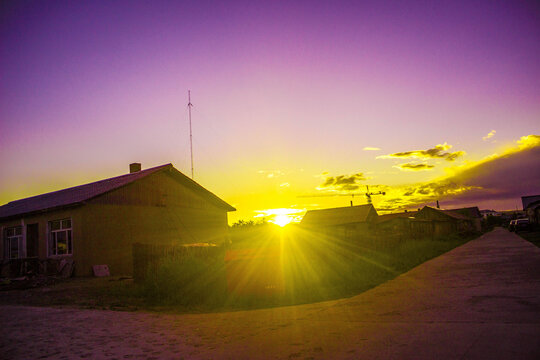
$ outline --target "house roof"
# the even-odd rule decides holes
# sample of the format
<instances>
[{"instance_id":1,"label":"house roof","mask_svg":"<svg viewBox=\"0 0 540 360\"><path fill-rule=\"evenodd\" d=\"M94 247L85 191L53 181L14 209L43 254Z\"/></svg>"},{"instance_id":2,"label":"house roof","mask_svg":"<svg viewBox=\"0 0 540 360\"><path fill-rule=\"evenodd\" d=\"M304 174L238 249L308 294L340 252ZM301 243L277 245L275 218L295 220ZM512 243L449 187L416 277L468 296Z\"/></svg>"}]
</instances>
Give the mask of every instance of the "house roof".
<instances>
[{"instance_id":1,"label":"house roof","mask_svg":"<svg viewBox=\"0 0 540 360\"><path fill-rule=\"evenodd\" d=\"M443 210L435 208L428 206L424 206L420 212L431 211L437 212L441 214L443 214L451 218L458 220L471 220L471 218L458 212L455 210Z\"/></svg>"},{"instance_id":2,"label":"house roof","mask_svg":"<svg viewBox=\"0 0 540 360\"><path fill-rule=\"evenodd\" d=\"M482 216L478 207L465 207L467 208L463 208L453 209L443 210L443 212L457 213L465 216L469 218L481 218Z\"/></svg>"},{"instance_id":3,"label":"house roof","mask_svg":"<svg viewBox=\"0 0 540 360\"><path fill-rule=\"evenodd\" d=\"M521 196L523 208L524 210L528 208L530 204L531 204L535 202L540 201L540 195L533 195L529 196Z\"/></svg>"},{"instance_id":4,"label":"house roof","mask_svg":"<svg viewBox=\"0 0 540 360\"><path fill-rule=\"evenodd\" d=\"M416 215L417 211L410 211L408 212L396 213L381 215L379 215L377 219L377 223L381 223L392 220L398 218L412 218Z\"/></svg>"},{"instance_id":5,"label":"house roof","mask_svg":"<svg viewBox=\"0 0 540 360\"><path fill-rule=\"evenodd\" d=\"M530 209L528 208L535 209L539 206L540 206L540 200L533 202L528 204L525 210Z\"/></svg>"},{"instance_id":6,"label":"house roof","mask_svg":"<svg viewBox=\"0 0 540 360\"><path fill-rule=\"evenodd\" d=\"M198 194L219 206L224 208L228 211L234 211L234 208L200 185L177 170L170 163L167 164L99 181L60 190L31 197L10 202L0 207L0 219L23 215L33 213L54 210L66 207L79 205L89 200L127 185L152 174L166 171L178 181Z\"/></svg>"},{"instance_id":7,"label":"house roof","mask_svg":"<svg viewBox=\"0 0 540 360\"><path fill-rule=\"evenodd\" d=\"M313 210L307 211L301 222L302 225L328 226L345 224L363 222L367 222L369 213L374 210L376 216L377 214L372 204L367 204L363 205L345 207Z\"/></svg>"}]
</instances>

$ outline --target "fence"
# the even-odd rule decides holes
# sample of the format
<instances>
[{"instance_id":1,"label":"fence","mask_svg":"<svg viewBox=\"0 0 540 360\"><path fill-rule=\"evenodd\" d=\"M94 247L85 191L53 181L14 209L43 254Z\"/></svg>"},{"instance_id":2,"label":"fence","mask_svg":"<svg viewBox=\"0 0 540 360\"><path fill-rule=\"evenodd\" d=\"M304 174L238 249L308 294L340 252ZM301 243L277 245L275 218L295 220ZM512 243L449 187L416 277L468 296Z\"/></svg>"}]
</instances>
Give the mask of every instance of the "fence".
<instances>
[{"instance_id":1,"label":"fence","mask_svg":"<svg viewBox=\"0 0 540 360\"><path fill-rule=\"evenodd\" d=\"M144 280L147 274L150 269L155 269L164 258L171 259L180 262L188 256L193 256L203 258L217 257L223 255L223 248L206 244L171 245L162 245L135 243L133 246L133 276L135 282L140 282Z\"/></svg>"}]
</instances>

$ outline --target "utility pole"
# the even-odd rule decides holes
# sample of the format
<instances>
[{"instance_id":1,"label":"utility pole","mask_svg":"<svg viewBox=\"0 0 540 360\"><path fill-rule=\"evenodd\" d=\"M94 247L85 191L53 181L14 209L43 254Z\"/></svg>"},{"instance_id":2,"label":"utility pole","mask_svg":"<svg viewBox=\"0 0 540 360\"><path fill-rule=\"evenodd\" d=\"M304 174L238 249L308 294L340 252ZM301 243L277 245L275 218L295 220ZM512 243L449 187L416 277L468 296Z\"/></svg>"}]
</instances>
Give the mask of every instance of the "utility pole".
<instances>
[{"instance_id":1,"label":"utility pole","mask_svg":"<svg viewBox=\"0 0 540 360\"><path fill-rule=\"evenodd\" d=\"M193 158L193 152L192 133L192 126L191 113L191 109L193 106L190 99L190 90L188 90L188 102L189 118L190 138L190 144L191 164L191 178L194 179L194 175Z\"/></svg>"}]
</instances>

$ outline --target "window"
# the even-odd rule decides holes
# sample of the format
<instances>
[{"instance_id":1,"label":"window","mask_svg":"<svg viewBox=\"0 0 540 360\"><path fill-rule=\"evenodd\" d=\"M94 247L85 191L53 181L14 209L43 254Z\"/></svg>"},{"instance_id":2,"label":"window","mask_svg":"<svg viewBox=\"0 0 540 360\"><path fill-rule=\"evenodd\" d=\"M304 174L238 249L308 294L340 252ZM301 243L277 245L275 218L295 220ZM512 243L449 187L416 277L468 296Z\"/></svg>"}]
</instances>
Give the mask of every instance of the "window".
<instances>
[{"instance_id":1,"label":"window","mask_svg":"<svg viewBox=\"0 0 540 360\"><path fill-rule=\"evenodd\" d=\"M10 227L5 230L4 243L4 257L8 259L15 259L20 257L20 250L22 246L22 226L16 226L14 227Z\"/></svg>"},{"instance_id":2,"label":"window","mask_svg":"<svg viewBox=\"0 0 540 360\"><path fill-rule=\"evenodd\" d=\"M48 246L49 256L58 255L63 255L72 254L72 228L71 219L63 219L61 220L55 220L49 222L49 241Z\"/></svg>"}]
</instances>

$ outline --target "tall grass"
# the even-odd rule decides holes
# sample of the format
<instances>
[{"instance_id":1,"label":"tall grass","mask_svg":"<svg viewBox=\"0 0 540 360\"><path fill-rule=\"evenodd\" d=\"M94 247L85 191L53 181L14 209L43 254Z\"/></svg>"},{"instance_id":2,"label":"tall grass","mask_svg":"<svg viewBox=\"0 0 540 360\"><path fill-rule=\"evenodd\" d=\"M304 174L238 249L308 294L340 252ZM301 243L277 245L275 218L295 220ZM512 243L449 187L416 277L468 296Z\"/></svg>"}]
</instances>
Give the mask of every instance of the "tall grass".
<instances>
[{"instance_id":1,"label":"tall grass","mask_svg":"<svg viewBox=\"0 0 540 360\"><path fill-rule=\"evenodd\" d=\"M207 258L189 257L182 260L164 259L157 268L149 272L142 286L142 291L146 299L152 304L178 306L186 308L201 307L211 311L226 308L246 308L298 304L333 299L355 295L390 279L424 262L468 241L471 237L465 239L455 236L431 240L416 240L404 241L382 249L361 245L360 241L351 243L340 239L315 235L307 236L272 234L266 232L254 237L252 241L238 242L236 247L255 247L257 251L264 254L265 249L280 247L282 255L274 270L283 275L283 288L279 291L271 294L257 295L236 294L227 288L227 269L223 256ZM249 277L256 277L261 271L261 264L245 269L246 284L250 282Z\"/></svg>"},{"instance_id":2,"label":"tall grass","mask_svg":"<svg viewBox=\"0 0 540 360\"><path fill-rule=\"evenodd\" d=\"M195 256L188 256L179 261L178 259L168 258L163 259L155 269L150 269L142 285L142 292L149 303L153 305L177 305L193 307L194 306L220 306L227 293L224 262L222 257L212 257L205 259Z\"/></svg>"}]
</instances>

